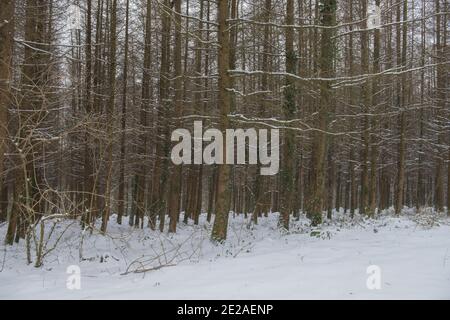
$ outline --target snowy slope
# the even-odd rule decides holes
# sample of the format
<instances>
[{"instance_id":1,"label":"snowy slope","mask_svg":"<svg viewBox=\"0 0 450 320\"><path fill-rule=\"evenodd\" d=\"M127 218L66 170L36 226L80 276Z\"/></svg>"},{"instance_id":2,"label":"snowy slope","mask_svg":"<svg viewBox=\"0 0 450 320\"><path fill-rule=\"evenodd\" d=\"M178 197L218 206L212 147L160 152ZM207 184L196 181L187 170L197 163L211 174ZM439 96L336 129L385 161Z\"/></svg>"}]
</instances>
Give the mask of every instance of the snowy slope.
<instances>
[{"instance_id":1,"label":"snowy slope","mask_svg":"<svg viewBox=\"0 0 450 320\"><path fill-rule=\"evenodd\" d=\"M342 214L322 227L319 235L312 236L306 219L293 222L290 234L282 234L275 228L277 215L273 214L266 218L262 218L257 226L247 227L247 222L242 215L230 220L229 238L224 245L214 245L209 241L210 225L203 221L199 226L180 226L177 235L160 234L147 229L137 230L125 225L120 227L111 220L108 236L96 234L84 236L83 245L80 251L81 236L78 223L73 223L63 237L57 248L46 257L43 267L39 269L26 265L23 244L8 248L1 246L0 299L22 298L61 299L285 299L427 299L431 298L450 299L450 224L448 218L410 214L397 218L385 214L372 221L358 217L352 221ZM81 290L69 290L66 286L68 265L79 265L81 272ZM380 290L369 290L366 283L369 276L366 271L371 264L380 267L381 286ZM131 271L142 269L156 269L141 273L130 273L123 276L127 269ZM62 222L58 229L60 233L67 226L68 222ZM0 236L4 237L6 226L1 226Z\"/></svg>"}]
</instances>

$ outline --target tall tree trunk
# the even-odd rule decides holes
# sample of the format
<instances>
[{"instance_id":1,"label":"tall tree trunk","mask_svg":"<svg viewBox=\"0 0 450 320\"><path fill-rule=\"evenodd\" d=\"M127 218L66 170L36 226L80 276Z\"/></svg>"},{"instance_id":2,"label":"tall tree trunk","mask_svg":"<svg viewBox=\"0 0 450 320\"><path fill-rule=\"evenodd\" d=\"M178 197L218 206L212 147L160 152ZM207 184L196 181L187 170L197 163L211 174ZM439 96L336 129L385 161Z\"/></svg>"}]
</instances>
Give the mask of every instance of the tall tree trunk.
<instances>
[{"instance_id":1,"label":"tall tree trunk","mask_svg":"<svg viewBox=\"0 0 450 320\"><path fill-rule=\"evenodd\" d=\"M361 176L360 213L363 214L367 213L369 202L369 168L368 166L369 162L370 132L369 123L370 103L369 80L368 77L363 83L361 90L362 98L362 104L363 108L362 113L365 114L363 121L364 125L362 136L363 143L361 159L361 166L362 167ZM361 64L363 73L368 74L369 72L369 42L368 31L363 31L361 34ZM367 15L367 6L368 0L362 0L361 7L363 20L362 27L363 29L367 27L366 23Z\"/></svg>"},{"instance_id":2,"label":"tall tree trunk","mask_svg":"<svg viewBox=\"0 0 450 320\"><path fill-rule=\"evenodd\" d=\"M231 83L230 77L228 72L230 55L229 50L230 40L228 24L228 0L218 0L217 23L218 21L218 42L220 45L218 55L218 72L219 76L218 83L218 99L220 114L220 128L224 137L228 126L228 116L231 106L230 94L228 90ZM230 190L229 186L230 176L230 166L225 164L218 165L217 197L214 224L211 237L213 241L221 242L226 239L227 235L228 222L230 199ZM226 145L224 142L223 151L223 155L226 155Z\"/></svg>"},{"instance_id":3,"label":"tall tree trunk","mask_svg":"<svg viewBox=\"0 0 450 320\"><path fill-rule=\"evenodd\" d=\"M406 74L401 74L401 81L397 91L397 104L399 108L399 136L398 153L397 176L395 210L396 214L400 214L404 203L405 172L406 144L406 127L405 110L407 102L406 101L407 96L406 93ZM406 64L407 27L407 23L403 23L403 37L401 38L401 33L400 24L397 28L397 41L398 45L397 56L397 62L404 68ZM403 9L403 20L407 21L407 9L408 3L404 0ZM397 22L400 22L401 13L400 4L398 4L397 13ZM400 43L401 45L401 51L400 48Z\"/></svg>"},{"instance_id":4,"label":"tall tree trunk","mask_svg":"<svg viewBox=\"0 0 450 320\"><path fill-rule=\"evenodd\" d=\"M91 200L95 191L94 188L94 173L91 159L92 155L90 134L89 130L90 128L86 127L84 141L84 193L85 209L87 213L83 217L85 224L89 225L92 221L92 202ZM87 0L86 23L86 48L85 52L86 58L85 83L86 88L85 97L85 111L88 116L92 115L92 100L91 96L92 84L92 0Z\"/></svg>"},{"instance_id":5,"label":"tall tree trunk","mask_svg":"<svg viewBox=\"0 0 450 320\"><path fill-rule=\"evenodd\" d=\"M161 37L161 59L160 70L159 93L159 106L156 112L154 123L155 129L155 160L153 164L152 188L152 192L150 208L150 220L156 222L156 216L159 215L159 230L162 232L164 228L165 220L164 201L163 196L164 192L163 187L163 182L166 174L164 166L165 164L164 157L165 153L165 133L166 131L164 117L166 116L167 102L169 86L168 82L170 66L170 23L171 15L163 11L161 19L162 26ZM170 6L170 0L164 0L164 6ZM152 222L149 227L153 228Z\"/></svg>"},{"instance_id":6,"label":"tall tree trunk","mask_svg":"<svg viewBox=\"0 0 450 320\"><path fill-rule=\"evenodd\" d=\"M7 206L4 205L5 194L7 189L4 186L5 175L4 170L5 153L7 149L8 131L8 123L7 119L8 115L8 107L11 102L10 89L11 85L12 65L14 25L15 0L6 0L0 2L0 203L0 222L6 221L7 217Z\"/></svg>"},{"instance_id":7,"label":"tall tree trunk","mask_svg":"<svg viewBox=\"0 0 450 320\"><path fill-rule=\"evenodd\" d=\"M378 147L377 148L378 141L376 137L376 133L378 130L378 118L376 110L378 108L379 98L379 87L378 83L379 81L378 77L374 77L372 84L372 103L374 115L372 116L370 130L371 128L370 137L370 174L369 197L369 205L367 214L374 217L377 205L377 169ZM380 29L378 28L374 30L374 40L373 47L374 45L373 60L373 73L380 73ZM379 7L381 0L376 0L375 5Z\"/></svg>"},{"instance_id":8,"label":"tall tree trunk","mask_svg":"<svg viewBox=\"0 0 450 320\"><path fill-rule=\"evenodd\" d=\"M145 194L146 168L147 168L145 160L147 149L147 115L150 103L151 71L150 72L152 52L151 47L151 0L147 0L146 5L145 36L144 57L143 66L141 99L140 110L140 129L141 131L139 135L140 141L138 148L138 153L140 158L140 162L137 173L134 180L135 184L134 201L136 208L133 217L130 216L130 221L128 222L138 228L139 228L143 221L145 210ZM152 218L148 220L150 225L153 229L155 221Z\"/></svg>"},{"instance_id":9,"label":"tall tree trunk","mask_svg":"<svg viewBox=\"0 0 450 320\"><path fill-rule=\"evenodd\" d=\"M128 77L128 65L129 43L129 0L126 0L125 9L125 34L124 55L123 78L122 103L121 124L121 130L120 157L119 185L118 200L118 212L117 223L120 224L122 223L122 216L124 215L125 203L125 166L126 148L125 144L126 138L126 128L127 106L127 101L128 85L127 81Z\"/></svg>"},{"instance_id":10,"label":"tall tree trunk","mask_svg":"<svg viewBox=\"0 0 450 320\"><path fill-rule=\"evenodd\" d=\"M195 54L195 65L196 75L199 77L196 81L196 85L197 91L194 96L195 104L194 108L201 108L198 111L200 115L204 115L205 107L201 100L202 100L202 95L201 91L202 87L202 80L200 77L202 73L202 60L203 50L201 50L203 34L204 33L200 31L197 42L197 50ZM198 174L196 175L197 183L196 187L194 213L194 224L198 224L201 211L202 207L202 198L203 182L204 168L203 164L200 164L198 170ZM203 30L204 4L204 1L200 0L200 20L198 26L198 30ZM203 127L203 120L202 125Z\"/></svg>"},{"instance_id":11,"label":"tall tree trunk","mask_svg":"<svg viewBox=\"0 0 450 320\"><path fill-rule=\"evenodd\" d=\"M425 72L421 72L420 79L420 99L421 107L419 113L419 148L418 161L417 168L418 166L416 193L416 210L418 210L425 204L424 175L423 169L424 147L423 141L424 137L424 114L425 92ZM426 21L427 20L423 19L421 25L421 67L425 67L426 43ZM421 7L422 5L422 16L424 17L426 14L426 8L425 1L427 0L422 0Z\"/></svg>"},{"instance_id":12,"label":"tall tree trunk","mask_svg":"<svg viewBox=\"0 0 450 320\"><path fill-rule=\"evenodd\" d=\"M322 81L320 84L320 103L318 107L318 114L317 129L314 133L312 163L313 163L312 182L312 188L308 212L308 216L313 226L319 225L322 221L322 212L324 201L325 167L326 158L325 158L327 147L327 136L325 132L328 127L328 115L332 101L331 100L331 85L329 81ZM320 60L319 58L320 71L319 75L324 78L333 76L334 47L332 37L332 30L329 28L323 28L322 30ZM321 24L326 27L335 25L336 0L321 0L320 14L321 20Z\"/></svg>"},{"instance_id":13,"label":"tall tree trunk","mask_svg":"<svg viewBox=\"0 0 450 320\"><path fill-rule=\"evenodd\" d=\"M269 90L268 83L270 68L269 61L271 49L270 34L271 29L269 23L271 18L272 6L272 0L265 0L264 5L264 22L268 23L264 27L263 59L263 63L262 67L264 72L261 81L262 100L260 103L259 116L264 117L266 111L269 107L268 101L270 97L266 92ZM252 215L252 219L253 223L257 224L258 215L263 211L267 210L267 206L265 205L266 199L265 197L267 178L258 174L260 170L261 165L258 163L256 170L257 174L255 181L255 204L254 211Z\"/></svg>"},{"instance_id":14,"label":"tall tree trunk","mask_svg":"<svg viewBox=\"0 0 450 320\"><path fill-rule=\"evenodd\" d=\"M93 74L93 96L92 100L93 106L93 116L99 116L102 108L102 102L101 97L103 93L103 61L102 57L104 45L101 44L104 42L103 28L104 22L103 23L104 0L97 0L96 24L94 57ZM99 208L101 208L100 203L100 190L98 160L100 152L100 149L98 143L98 138L91 134L90 149L91 155L87 155L91 158L92 173L91 180L92 184L90 187L90 200L89 207L90 211L89 216L89 222L91 222L97 218ZM90 131L96 132L98 129L98 123L94 123L91 128L86 128Z\"/></svg>"},{"instance_id":15,"label":"tall tree trunk","mask_svg":"<svg viewBox=\"0 0 450 320\"><path fill-rule=\"evenodd\" d=\"M181 26L181 4L182 0L175 0L175 15L174 19L175 25L175 45L174 50L175 94L174 98L175 100L175 108L172 121L175 125L175 128L178 128L180 123L180 118L182 115L183 99L182 101L183 91L182 84L183 86L182 67L182 49ZM169 202L168 204L170 221L169 222L169 233L172 233L176 232L176 228L179 212L180 214L180 201L181 187L180 183L182 166L180 165L173 165L171 171L170 181Z\"/></svg>"},{"instance_id":16,"label":"tall tree trunk","mask_svg":"<svg viewBox=\"0 0 450 320\"><path fill-rule=\"evenodd\" d=\"M295 133L291 130L287 130L284 134L283 159L281 174L281 204L279 222L279 226L285 230L289 230L289 219L292 209L292 195L295 188L295 145ZM284 97L283 106L283 114L285 119L292 119L296 110L296 100L295 96L296 88L295 83L289 75L285 79ZM290 74L295 74L296 70L295 66L296 60L296 55L294 51L294 29L291 27L287 27L285 36L286 72ZM294 0L287 0L286 5L286 25L290 26L294 24Z\"/></svg>"},{"instance_id":17,"label":"tall tree trunk","mask_svg":"<svg viewBox=\"0 0 450 320\"><path fill-rule=\"evenodd\" d=\"M446 130L442 127L446 124L441 124L441 119L445 119L444 113L445 112L445 99L446 97L445 92L446 88L444 87L445 69L445 65L438 65L436 75L437 105L438 109L437 113L438 117L437 122L438 132L437 147L438 153L435 155L436 161L434 200L436 210L439 212L443 211L444 201L444 153L441 146L444 142L444 134ZM440 0L435 0L436 12L436 52L437 64L446 60L443 54L444 46L442 45L441 32Z\"/></svg>"},{"instance_id":18,"label":"tall tree trunk","mask_svg":"<svg viewBox=\"0 0 450 320\"><path fill-rule=\"evenodd\" d=\"M350 215L353 219L356 209L357 205L357 191L355 163L354 148L351 148L349 155L348 169L349 171L349 190L348 188L349 196L348 194L349 200ZM349 72L350 76L354 76L354 70L353 47L353 25L350 25L350 31L348 49L348 56ZM354 106L355 102L355 97L354 88L350 86L349 91L349 95L350 105ZM349 19L352 24L353 21L353 2L351 1L349 5ZM354 129L352 124L350 129Z\"/></svg>"},{"instance_id":19,"label":"tall tree trunk","mask_svg":"<svg viewBox=\"0 0 450 320\"><path fill-rule=\"evenodd\" d=\"M111 192L113 175L112 177L113 161L113 127L115 103L116 77L116 25L117 21L116 17L117 9L117 0L112 0L112 3L110 12L109 57L109 70L108 74L109 78L109 98L106 112L107 114L107 127L106 166L106 179L105 202L105 207L103 212L101 230L104 234L107 229L107 225L112 208L112 199Z\"/></svg>"}]
</instances>

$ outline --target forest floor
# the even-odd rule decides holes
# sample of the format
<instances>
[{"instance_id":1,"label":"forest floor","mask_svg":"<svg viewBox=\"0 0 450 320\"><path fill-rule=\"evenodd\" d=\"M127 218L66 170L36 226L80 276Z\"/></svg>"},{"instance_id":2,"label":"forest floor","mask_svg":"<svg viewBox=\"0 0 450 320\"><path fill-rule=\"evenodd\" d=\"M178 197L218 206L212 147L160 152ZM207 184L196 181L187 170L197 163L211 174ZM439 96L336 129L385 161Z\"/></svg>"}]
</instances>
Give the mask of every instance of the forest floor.
<instances>
[{"instance_id":1,"label":"forest floor","mask_svg":"<svg viewBox=\"0 0 450 320\"><path fill-rule=\"evenodd\" d=\"M230 218L228 241L221 245L213 244L209 239L211 225L202 219L199 226L179 224L177 234L163 234L147 229L136 229L127 225L117 225L113 216L108 226L108 235L104 236L95 231L90 236L89 231L82 236L78 221L61 221L55 227L51 239L61 238L56 248L48 253L40 269L27 264L24 241L11 247L0 246L0 299L24 298L29 299L395 299L450 299L450 219L426 211L416 215L412 210L407 210L399 217L394 217L391 212L385 212L372 220L357 215L353 220L341 213L336 214L332 221L326 221L318 230L311 230L305 217L293 222L289 233L281 233L277 228L277 213L259 220L259 224L248 227L248 221L241 215ZM80 289L68 289L66 281L71 278L69 265L80 266ZM368 289L368 267L374 265L379 272L380 289ZM7 227L4 223L0 228L0 239L4 238ZM50 240L46 250L52 249L55 240ZM52 227L47 226L47 234Z\"/></svg>"}]
</instances>

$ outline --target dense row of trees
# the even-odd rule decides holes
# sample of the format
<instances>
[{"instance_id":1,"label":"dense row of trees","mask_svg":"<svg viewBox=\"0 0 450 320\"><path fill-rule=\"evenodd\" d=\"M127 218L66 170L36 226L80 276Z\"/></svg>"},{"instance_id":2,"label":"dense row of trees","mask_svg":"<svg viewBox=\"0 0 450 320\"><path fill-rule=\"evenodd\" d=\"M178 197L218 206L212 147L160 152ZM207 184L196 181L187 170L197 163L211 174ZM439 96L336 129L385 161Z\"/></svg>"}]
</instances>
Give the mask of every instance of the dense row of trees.
<instances>
[{"instance_id":1,"label":"dense row of trees","mask_svg":"<svg viewBox=\"0 0 450 320\"><path fill-rule=\"evenodd\" d=\"M433 206L439 213L450 207L450 138L448 16L448 0L356 1L309 0L1 0L0 5L0 144L1 199L0 221L8 221L7 243L30 238L36 225L44 218L79 218L83 227L92 227L98 220L102 232L106 232L113 213L117 213L117 222L142 228L147 220L149 228L175 232L179 221L199 223L199 214L206 213L208 222L214 217L212 238L219 241L226 238L229 212L250 215L252 223L257 223L260 216L279 211L279 227L289 229L289 219L305 213L314 226L321 224L324 213L331 220L334 209L342 208L352 216L357 212L370 216L393 205L398 215L404 206L420 208ZM171 130L180 127L192 129L194 119L201 121L204 127L228 128L235 127L282 128L281 171L277 176L260 176L258 165L175 165L170 162ZM375 28L368 28L369 14L379 6L382 24ZM78 27L76 10L70 10L73 23L67 23L69 5L79 6L82 19Z\"/></svg>"}]
</instances>

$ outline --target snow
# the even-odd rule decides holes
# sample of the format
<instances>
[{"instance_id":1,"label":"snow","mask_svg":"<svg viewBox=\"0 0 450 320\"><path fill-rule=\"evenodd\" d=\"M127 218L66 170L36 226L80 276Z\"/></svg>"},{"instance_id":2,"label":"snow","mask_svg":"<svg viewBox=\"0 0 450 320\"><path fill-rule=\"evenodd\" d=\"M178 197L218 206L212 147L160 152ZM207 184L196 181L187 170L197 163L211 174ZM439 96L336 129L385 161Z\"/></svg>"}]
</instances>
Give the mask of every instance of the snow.
<instances>
[{"instance_id":1,"label":"snow","mask_svg":"<svg viewBox=\"0 0 450 320\"><path fill-rule=\"evenodd\" d=\"M373 220L357 216L352 220L341 212L317 230L311 230L305 217L292 222L290 233L281 233L276 227L278 214L271 214L266 218L261 218L258 225L247 228L248 222L242 215L230 217L229 238L223 245L212 244L209 238L211 225L206 222L203 215L199 226L179 224L178 233L169 235L146 229L135 229L126 225L117 225L113 216L110 221L108 235L104 236L95 231L91 234L85 233L81 251L81 234L78 222L63 221L58 224L55 233L67 229L56 249L45 257L43 267L37 268L27 265L23 243L9 247L2 246L0 256L0 299L257 299L450 299L450 222L448 218L428 213L416 214L408 210L401 217L395 217L387 211ZM70 265L79 265L81 273L80 290L71 290L65 285L69 276L66 272ZM366 269L372 265L379 266L381 289L369 289L366 283L369 276ZM5 238L6 224L0 227L0 237ZM153 269L142 273L131 272L140 269Z\"/></svg>"}]
</instances>

